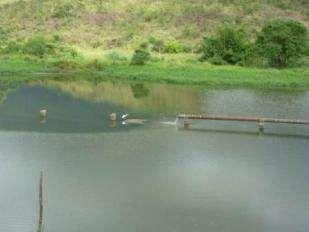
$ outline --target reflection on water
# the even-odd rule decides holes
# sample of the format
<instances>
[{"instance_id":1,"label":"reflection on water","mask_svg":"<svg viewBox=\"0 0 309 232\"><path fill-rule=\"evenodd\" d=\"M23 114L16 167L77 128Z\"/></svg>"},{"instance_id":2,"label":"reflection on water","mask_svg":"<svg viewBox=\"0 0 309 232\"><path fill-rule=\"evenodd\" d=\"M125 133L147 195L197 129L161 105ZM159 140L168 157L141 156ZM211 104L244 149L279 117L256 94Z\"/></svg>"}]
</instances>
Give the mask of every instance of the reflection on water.
<instances>
[{"instance_id":1,"label":"reflection on water","mask_svg":"<svg viewBox=\"0 0 309 232\"><path fill-rule=\"evenodd\" d=\"M137 83L135 84L131 84L131 89L135 98L143 98L148 96L149 94L149 89L144 85L146 84L141 83Z\"/></svg>"},{"instance_id":2,"label":"reflection on water","mask_svg":"<svg viewBox=\"0 0 309 232\"><path fill-rule=\"evenodd\" d=\"M210 113L208 114L231 115L262 116L264 117L283 118L306 118L309 113L308 103L309 91L298 91L276 90L271 91L269 90L236 90L224 90L218 91L214 90L205 92L203 97L202 110Z\"/></svg>"},{"instance_id":3,"label":"reflection on water","mask_svg":"<svg viewBox=\"0 0 309 232\"><path fill-rule=\"evenodd\" d=\"M290 134L277 132L267 132L263 131L263 133L262 133L258 131L247 131L235 130L221 129L199 128L189 128L185 130L187 130L204 133L217 133L234 134L240 134L248 136L263 136L263 137L267 136L286 137L298 138L309 139L309 134L292 133ZM179 128L182 129L184 128Z\"/></svg>"},{"instance_id":4,"label":"reflection on water","mask_svg":"<svg viewBox=\"0 0 309 232\"><path fill-rule=\"evenodd\" d=\"M5 100L8 93L12 91L17 89L19 87L20 83L21 82L15 81L16 82L12 81L4 81L0 79L0 104Z\"/></svg>"},{"instance_id":5,"label":"reflection on water","mask_svg":"<svg viewBox=\"0 0 309 232\"><path fill-rule=\"evenodd\" d=\"M87 100L93 102L110 102L121 106L127 108L141 112L161 113L175 115L181 111L199 112L200 105L198 101L200 92L200 88L187 88L183 86L165 85L150 85L138 83L132 84L123 84L108 82L104 82L96 84L91 82L75 81L62 82L56 81L46 81L41 83L41 85L47 88L51 88L56 89L62 92L68 93L75 98Z\"/></svg>"},{"instance_id":6,"label":"reflection on water","mask_svg":"<svg viewBox=\"0 0 309 232\"><path fill-rule=\"evenodd\" d=\"M94 83L75 81L58 82L52 80L22 86L18 89L9 93L0 108L0 231L12 232L23 231L36 231L38 223L38 177L42 169L44 173L44 231L58 232L145 231L227 231L236 232L259 231L273 232L308 231L309 203L308 138L309 128L292 125L266 125L266 135L256 134L256 124L249 124L218 122L196 122L190 130L177 130L174 126L160 123L168 120L172 122L178 112L294 118L309 119L309 92L265 91L191 88L182 86L139 84ZM108 119L111 112L128 113L133 117L149 119L144 125L122 125L118 121L114 125ZM38 110L43 106L48 106L48 115L45 123L39 123Z\"/></svg>"}]
</instances>

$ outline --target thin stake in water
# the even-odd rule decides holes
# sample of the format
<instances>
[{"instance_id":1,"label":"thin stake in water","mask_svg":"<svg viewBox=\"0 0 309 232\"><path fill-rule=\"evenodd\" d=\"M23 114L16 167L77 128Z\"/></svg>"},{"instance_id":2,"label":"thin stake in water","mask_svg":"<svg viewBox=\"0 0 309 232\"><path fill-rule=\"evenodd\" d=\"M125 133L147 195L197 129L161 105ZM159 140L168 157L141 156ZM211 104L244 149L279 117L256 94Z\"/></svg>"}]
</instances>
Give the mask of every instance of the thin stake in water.
<instances>
[{"instance_id":1,"label":"thin stake in water","mask_svg":"<svg viewBox=\"0 0 309 232\"><path fill-rule=\"evenodd\" d=\"M42 232L43 230L43 173L41 170L40 174L39 189L39 214L38 227L37 232Z\"/></svg>"}]
</instances>

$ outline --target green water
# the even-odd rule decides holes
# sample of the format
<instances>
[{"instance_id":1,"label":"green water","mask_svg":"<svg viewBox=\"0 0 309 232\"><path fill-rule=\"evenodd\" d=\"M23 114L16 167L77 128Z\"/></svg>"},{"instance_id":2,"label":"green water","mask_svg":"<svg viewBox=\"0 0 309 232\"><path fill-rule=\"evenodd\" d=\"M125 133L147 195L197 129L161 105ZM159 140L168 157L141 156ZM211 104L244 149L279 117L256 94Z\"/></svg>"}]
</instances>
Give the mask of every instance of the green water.
<instances>
[{"instance_id":1,"label":"green water","mask_svg":"<svg viewBox=\"0 0 309 232\"><path fill-rule=\"evenodd\" d=\"M44 231L53 232L99 232L103 231L116 232L160 231L164 232L213 231L246 232L251 231L288 232L292 231L305 232L309 230L309 169L309 128L304 126L265 124L265 135L257 134L257 125L253 123L197 122L187 131L173 124L177 113L198 113L309 119L309 91L288 91L280 90L212 89L167 85L131 84L45 81L47 82L25 84L7 93L0 106L0 232L36 232L38 220L38 188L40 170L44 172ZM111 123L108 116L112 113L130 113L130 117L148 119L144 125L123 125L119 122ZM45 121L38 117L38 110L44 106L48 106L48 116Z\"/></svg>"}]
</instances>

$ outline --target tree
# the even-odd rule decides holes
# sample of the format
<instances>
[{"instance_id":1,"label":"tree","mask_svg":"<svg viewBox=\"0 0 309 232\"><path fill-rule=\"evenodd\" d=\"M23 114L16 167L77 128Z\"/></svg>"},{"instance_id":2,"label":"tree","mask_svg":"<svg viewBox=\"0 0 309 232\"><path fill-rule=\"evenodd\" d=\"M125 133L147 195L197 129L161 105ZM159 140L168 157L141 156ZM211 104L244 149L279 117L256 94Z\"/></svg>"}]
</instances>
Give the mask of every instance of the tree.
<instances>
[{"instance_id":1,"label":"tree","mask_svg":"<svg viewBox=\"0 0 309 232\"><path fill-rule=\"evenodd\" d=\"M264 27L257 37L256 44L259 54L268 61L269 65L273 67L282 68L289 66L295 63L298 59L304 55L306 48L307 34L307 30L305 26L301 23L293 20L286 20L278 19L270 22L266 25Z\"/></svg>"},{"instance_id":2,"label":"tree","mask_svg":"<svg viewBox=\"0 0 309 232\"><path fill-rule=\"evenodd\" d=\"M219 59L230 64L236 64L242 61L246 52L247 44L244 35L243 30L239 29L235 29L229 25L225 25L219 28L216 34L216 36L212 37L205 37L202 44L203 54L200 60L213 60L213 58Z\"/></svg>"},{"instance_id":3,"label":"tree","mask_svg":"<svg viewBox=\"0 0 309 232\"><path fill-rule=\"evenodd\" d=\"M148 50L148 45L147 43L143 43L138 47L140 48L136 49L133 55L131 62L132 65L144 65L150 60L151 56L151 55Z\"/></svg>"},{"instance_id":4,"label":"tree","mask_svg":"<svg viewBox=\"0 0 309 232\"><path fill-rule=\"evenodd\" d=\"M27 40L28 41L24 44L23 51L26 54L33 55L41 58L45 55L54 52L54 48L52 44L42 35L39 34Z\"/></svg>"}]
</instances>

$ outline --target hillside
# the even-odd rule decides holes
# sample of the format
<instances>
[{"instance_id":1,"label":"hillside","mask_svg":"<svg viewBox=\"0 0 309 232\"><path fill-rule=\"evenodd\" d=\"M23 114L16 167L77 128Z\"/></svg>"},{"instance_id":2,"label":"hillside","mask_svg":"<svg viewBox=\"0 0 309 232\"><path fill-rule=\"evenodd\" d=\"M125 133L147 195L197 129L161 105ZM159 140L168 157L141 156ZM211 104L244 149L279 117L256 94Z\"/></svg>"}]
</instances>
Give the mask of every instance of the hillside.
<instances>
[{"instance_id":1,"label":"hillside","mask_svg":"<svg viewBox=\"0 0 309 232\"><path fill-rule=\"evenodd\" d=\"M129 48L152 36L166 40L177 40L189 46L195 46L205 34L211 34L217 26L224 22L232 23L245 28L252 38L265 22L272 19L286 17L295 19L302 22L309 27L309 5L307 0L259 0L255 1L235 0L231 1L225 0L190 0L186 1L174 0L107 0L6 0L0 0L0 36L6 40L27 38L37 32L52 35L59 35L65 42L83 47L90 47L106 49L118 47Z\"/></svg>"}]
</instances>

